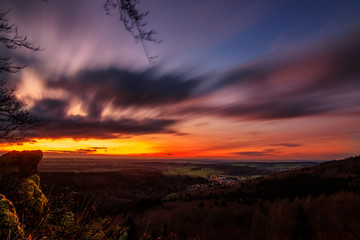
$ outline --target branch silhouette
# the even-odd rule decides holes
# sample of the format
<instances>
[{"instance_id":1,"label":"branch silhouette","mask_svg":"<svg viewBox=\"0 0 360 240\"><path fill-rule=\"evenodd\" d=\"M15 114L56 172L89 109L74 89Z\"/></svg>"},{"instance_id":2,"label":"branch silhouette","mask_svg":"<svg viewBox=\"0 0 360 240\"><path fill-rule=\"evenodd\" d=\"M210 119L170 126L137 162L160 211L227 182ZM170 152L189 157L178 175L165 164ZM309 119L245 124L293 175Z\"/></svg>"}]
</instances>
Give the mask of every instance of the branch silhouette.
<instances>
[{"instance_id":1,"label":"branch silhouette","mask_svg":"<svg viewBox=\"0 0 360 240\"><path fill-rule=\"evenodd\" d=\"M157 43L161 43L161 41L153 36L158 33L154 30L145 30L146 22L144 22L144 18L148 15L149 11L142 13L136 8L140 2L139 0L106 0L104 5L104 9L108 16L112 11L117 10L120 16L119 20L123 22L125 29L134 37L135 41L141 43L147 58L150 63L153 63L158 56L152 56L149 52L145 43L146 41L151 42Z\"/></svg>"},{"instance_id":2,"label":"branch silhouette","mask_svg":"<svg viewBox=\"0 0 360 240\"><path fill-rule=\"evenodd\" d=\"M0 141L14 142L23 140L29 137L31 132L32 127L36 125L39 121L27 108L27 106L16 97L16 88L7 88L5 80L0 80ZM5 48L10 49L26 48L35 51L41 51L40 47L35 46L35 44L27 39L27 37L19 34L17 26L9 22L7 15L9 11L0 11L0 43L2 43ZM27 66L22 65L16 65L11 61L9 57L0 56L0 72L15 73Z\"/></svg>"}]
</instances>

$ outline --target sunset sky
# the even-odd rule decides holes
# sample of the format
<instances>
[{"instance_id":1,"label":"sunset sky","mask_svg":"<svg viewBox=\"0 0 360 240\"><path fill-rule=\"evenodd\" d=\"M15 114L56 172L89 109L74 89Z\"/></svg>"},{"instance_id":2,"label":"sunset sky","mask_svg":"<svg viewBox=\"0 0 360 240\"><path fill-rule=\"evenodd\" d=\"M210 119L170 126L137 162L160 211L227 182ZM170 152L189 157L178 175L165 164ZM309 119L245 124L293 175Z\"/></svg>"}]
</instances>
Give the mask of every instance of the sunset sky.
<instances>
[{"instance_id":1,"label":"sunset sky","mask_svg":"<svg viewBox=\"0 0 360 240\"><path fill-rule=\"evenodd\" d=\"M146 43L150 55L159 56L153 64L149 63L142 48L124 28L116 12L108 17L103 8L104 0L81 0L75 1L53 0L1 0L0 10L10 10L8 18L19 27L19 32L45 50L37 52L24 49L8 50L0 46L1 56L9 56L14 62L28 66L17 74L4 75L9 84L18 86L18 95L41 120L40 127L34 129L34 138L30 141L16 144L0 143L0 151L41 149L49 156L62 153L66 156L83 156L99 154L160 158L208 158L242 160L330 160L360 154L360 1L279 1L199 0L195 1L143 0L139 7L144 11L149 10L147 29L156 29L160 44Z\"/></svg>"}]
</instances>

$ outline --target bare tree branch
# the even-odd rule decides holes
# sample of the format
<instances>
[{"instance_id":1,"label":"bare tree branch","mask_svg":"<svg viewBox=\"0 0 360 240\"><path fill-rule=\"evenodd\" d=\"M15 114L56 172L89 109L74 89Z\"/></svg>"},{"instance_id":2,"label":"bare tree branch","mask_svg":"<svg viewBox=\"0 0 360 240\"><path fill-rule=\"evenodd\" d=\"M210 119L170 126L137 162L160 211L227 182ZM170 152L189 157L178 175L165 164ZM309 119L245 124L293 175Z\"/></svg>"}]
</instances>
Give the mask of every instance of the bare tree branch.
<instances>
[{"instance_id":1,"label":"bare tree branch","mask_svg":"<svg viewBox=\"0 0 360 240\"><path fill-rule=\"evenodd\" d=\"M35 46L34 43L29 41L26 36L23 36L19 35L17 26L14 24L9 23L9 21L6 17L9 11L0 11L0 41L4 44L6 48L13 49L22 48L22 47L30 49L30 50L39 51L41 50L40 47Z\"/></svg>"},{"instance_id":2,"label":"bare tree branch","mask_svg":"<svg viewBox=\"0 0 360 240\"><path fill-rule=\"evenodd\" d=\"M27 109L26 105L17 99L16 94L16 89L6 87L4 81L0 81L0 139L8 141L19 141L25 139L31 135L31 128L40 121Z\"/></svg>"},{"instance_id":3,"label":"bare tree branch","mask_svg":"<svg viewBox=\"0 0 360 240\"><path fill-rule=\"evenodd\" d=\"M39 121L16 96L16 88L7 88L4 80L0 80L0 141L14 142L26 139L31 135L31 130L34 125L39 122ZM10 49L26 48L35 51L40 51L41 49L28 40L26 36L21 36L16 25L9 22L7 15L9 11L0 11L0 43L2 43L5 48ZM0 56L0 72L15 73L26 67L22 65L17 65L12 62L9 57Z\"/></svg>"},{"instance_id":4,"label":"bare tree branch","mask_svg":"<svg viewBox=\"0 0 360 240\"><path fill-rule=\"evenodd\" d=\"M120 16L119 20L123 22L125 29L130 32L136 41L140 41L147 58L151 64L158 56L151 56L145 44L145 40L146 41L157 43L162 42L154 37L157 33L153 30L148 31L144 29L147 23L144 20L148 13L148 11L144 13L140 13L136 6L141 2L138 0L106 0L104 5L104 9L108 15L114 10L117 10Z\"/></svg>"},{"instance_id":5,"label":"bare tree branch","mask_svg":"<svg viewBox=\"0 0 360 240\"><path fill-rule=\"evenodd\" d=\"M15 73L26 67L27 66L21 65L14 65L14 63L10 61L10 58L8 57L1 57L0 55L0 73L3 72Z\"/></svg>"},{"instance_id":6,"label":"bare tree branch","mask_svg":"<svg viewBox=\"0 0 360 240\"><path fill-rule=\"evenodd\" d=\"M5 47L9 49L26 48L35 51L41 51L42 49L34 44L34 43L29 41L26 36L22 36L18 33L18 29L15 24L11 24L6 16L9 11L0 11L0 41ZM16 65L11 61L9 57L0 56L0 73L5 72L11 73L15 73L19 71L27 66L22 65Z\"/></svg>"}]
</instances>

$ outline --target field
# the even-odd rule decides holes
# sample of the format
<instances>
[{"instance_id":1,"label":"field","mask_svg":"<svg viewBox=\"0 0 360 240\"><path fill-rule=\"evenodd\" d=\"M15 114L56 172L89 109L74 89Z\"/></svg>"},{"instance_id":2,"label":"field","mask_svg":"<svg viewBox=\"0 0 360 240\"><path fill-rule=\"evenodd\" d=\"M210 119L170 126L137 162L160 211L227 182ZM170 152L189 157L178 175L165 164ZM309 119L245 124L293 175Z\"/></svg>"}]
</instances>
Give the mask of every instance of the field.
<instances>
[{"instance_id":1,"label":"field","mask_svg":"<svg viewBox=\"0 0 360 240\"><path fill-rule=\"evenodd\" d=\"M278 172L291 170L309 167L316 165L315 163L309 162L283 162L285 163L279 162L275 163L271 163L253 162L255 163L249 162L251 163L237 163L230 165L233 166L244 166L258 168L262 169L266 169Z\"/></svg>"},{"instance_id":2,"label":"field","mask_svg":"<svg viewBox=\"0 0 360 240\"><path fill-rule=\"evenodd\" d=\"M217 170L213 168L206 168L196 167L189 165L191 166L179 167L173 168L164 171L164 174L171 175L180 175L197 176L205 178L207 178L212 175L221 175L225 174L221 171Z\"/></svg>"},{"instance_id":3,"label":"field","mask_svg":"<svg viewBox=\"0 0 360 240\"><path fill-rule=\"evenodd\" d=\"M274 174L278 172L287 171L293 169L307 168L308 167L316 166L319 163L311 162L280 162L276 163L270 162L238 162L208 161L198 161L195 163L190 160L169 160L165 161L157 160L146 161L139 159L118 159L78 158L71 159L67 158L44 158L42 162L39 165L39 172L120 172L127 173L134 172L153 171L168 175L176 176L177 175L185 175L195 177L201 177L207 179L209 176L214 175L239 178L239 180Z\"/></svg>"}]
</instances>

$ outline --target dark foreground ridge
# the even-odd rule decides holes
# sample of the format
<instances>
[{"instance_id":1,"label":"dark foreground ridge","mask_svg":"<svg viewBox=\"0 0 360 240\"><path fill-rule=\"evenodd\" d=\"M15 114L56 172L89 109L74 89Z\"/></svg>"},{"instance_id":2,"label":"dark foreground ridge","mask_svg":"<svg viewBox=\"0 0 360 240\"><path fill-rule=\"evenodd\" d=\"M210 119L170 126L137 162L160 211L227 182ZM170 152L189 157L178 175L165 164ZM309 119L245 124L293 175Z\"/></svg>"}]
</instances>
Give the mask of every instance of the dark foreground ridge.
<instances>
[{"instance_id":1,"label":"dark foreground ridge","mask_svg":"<svg viewBox=\"0 0 360 240\"><path fill-rule=\"evenodd\" d=\"M14 151L6 154L0 157L0 166L1 170L0 175L0 239L14 240L21 239L33 240L40 239L76 239L83 240L87 239L100 240L107 239L111 240L120 239L127 240L127 230L118 223L113 223L108 218L96 219L89 216L90 211L80 212L74 213L73 206L73 201L71 193L53 198L49 197L45 197L40 187L40 180L37 167L43 156L42 151L26 151L20 152Z\"/></svg>"},{"instance_id":2,"label":"dark foreground ridge","mask_svg":"<svg viewBox=\"0 0 360 240\"><path fill-rule=\"evenodd\" d=\"M42 151L29 151L27 152L10 152L0 157L0 239L90 239L155 240L190 239L194 240L275 239L360 239L360 157L353 157L338 161L326 162L313 167L292 170L245 180L229 186L220 185L206 188L187 188L196 184L206 184L207 179L180 175L167 175L154 169L138 168L125 169L117 172L40 172L42 181L41 188L37 166L42 158Z\"/></svg>"}]
</instances>

